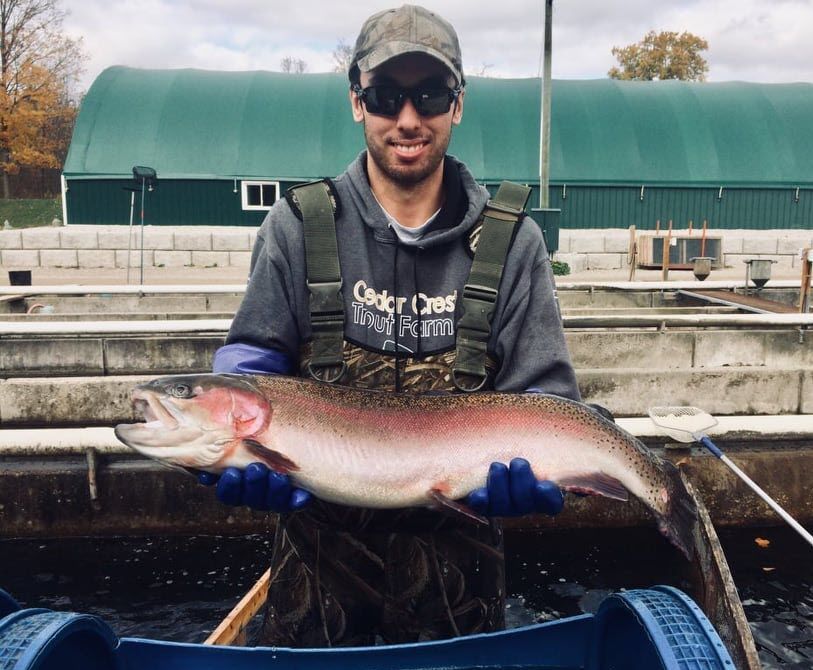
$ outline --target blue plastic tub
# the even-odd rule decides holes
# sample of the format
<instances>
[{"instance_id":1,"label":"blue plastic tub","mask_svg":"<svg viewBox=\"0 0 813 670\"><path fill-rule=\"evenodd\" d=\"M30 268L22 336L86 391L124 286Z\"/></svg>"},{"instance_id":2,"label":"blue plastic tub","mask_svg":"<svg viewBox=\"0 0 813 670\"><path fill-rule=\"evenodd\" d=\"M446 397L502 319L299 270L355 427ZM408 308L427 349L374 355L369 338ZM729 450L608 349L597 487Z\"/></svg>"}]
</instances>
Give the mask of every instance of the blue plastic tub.
<instances>
[{"instance_id":1,"label":"blue plastic tub","mask_svg":"<svg viewBox=\"0 0 813 670\"><path fill-rule=\"evenodd\" d=\"M669 586L658 586L651 589L644 589L614 594L603 601L596 615L590 670L612 668L628 670L660 669L671 670L736 670L728 652L713 626L694 601L679 590ZM641 642L641 635L647 635L649 644Z\"/></svg>"},{"instance_id":2,"label":"blue plastic tub","mask_svg":"<svg viewBox=\"0 0 813 670\"><path fill-rule=\"evenodd\" d=\"M434 667L449 670L494 669L565 670L736 670L730 657L714 628L691 599L669 586L614 594L603 601L596 615L582 615L506 631L433 642L374 647L313 649L219 647L131 638L117 639L107 625L95 616L36 609L19 610L0 619L0 670L296 670L427 670Z\"/></svg>"},{"instance_id":3,"label":"blue plastic tub","mask_svg":"<svg viewBox=\"0 0 813 670\"><path fill-rule=\"evenodd\" d=\"M115 670L118 666L116 660L116 636L105 623L95 616L65 612L56 612L44 609L24 609L8 615L0 621L0 670Z\"/></svg>"}]
</instances>

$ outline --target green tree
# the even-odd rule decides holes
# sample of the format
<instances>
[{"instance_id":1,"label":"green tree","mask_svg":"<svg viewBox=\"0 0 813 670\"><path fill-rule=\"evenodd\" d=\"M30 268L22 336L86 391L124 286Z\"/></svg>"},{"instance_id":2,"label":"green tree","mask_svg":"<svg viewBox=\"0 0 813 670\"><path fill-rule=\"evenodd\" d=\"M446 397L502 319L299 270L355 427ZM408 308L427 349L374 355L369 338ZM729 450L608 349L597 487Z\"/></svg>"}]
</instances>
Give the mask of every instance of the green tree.
<instances>
[{"instance_id":1,"label":"green tree","mask_svg":"<svg viewBox=\"0 0 813 670\"><path fill-rule=\"evenodd\" d=\"M71 39L62 34L62 25L66 12L59 6L59 0L0 0L0 165L3 198L10 197L8 175L17 173L21 167L59 167L66 151L70 133L65 127L72 127L78 105L72 95L85 58L80 40Z\"/></svg>"},{"instance_id":2,"label":"green tree","mask_svg":"<svg viewBox=\"0 0 813 670\"><path fill-rule=\"evenodd\" d=\"M612 47L612 54L617 60L620 67L613 67L608 72L609 78L629 80L662 80L673 79L691 81L704 81L709 70L707 62L701 53L708 50L708 41L686 31L680 33L669 31L656 32L650 30L640 42L623 47Z\"/></svg>"}]
</instances>

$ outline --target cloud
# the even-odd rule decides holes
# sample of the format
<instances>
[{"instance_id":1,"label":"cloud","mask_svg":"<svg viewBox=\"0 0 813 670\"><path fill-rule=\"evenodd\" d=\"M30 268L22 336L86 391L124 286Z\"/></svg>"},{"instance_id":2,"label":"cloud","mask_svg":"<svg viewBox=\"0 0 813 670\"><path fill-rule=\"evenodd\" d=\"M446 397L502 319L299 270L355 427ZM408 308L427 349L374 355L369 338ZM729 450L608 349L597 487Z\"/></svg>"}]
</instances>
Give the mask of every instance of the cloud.
<instances>
[{"instance_id":1,"label":"cloud","mask_svg":"<svg viewBox=\"0 0 813 670\"><path fill-rule=\"evenodd\" d=\"M279 69L279 60L286 55L305 60L312 72L332 69L331 53L340 39L352 44L365 17L391 4L361 0L348 5L327 0L300 0L290 3L249 0L115 0L70 0L63 5L70 11L64 26L72 37L83 37L89 59L83 84L86 89L103 68L116 64L154 68L195 67L209 69ZM688 30L709 40L710 80L813 81L813 2L806 0L636 0L614 4L603 0L554 0L553 73L556 78L604 77L614 62L610 49L637 41L649 30ZM425 0L424 5L448 19L459 32L466 70L474 73L487 64L486 74L517 77L538 76L541 51L543 4L540 0L503 0L497 4L467 0Z\"/></svg>"}]
</instances>

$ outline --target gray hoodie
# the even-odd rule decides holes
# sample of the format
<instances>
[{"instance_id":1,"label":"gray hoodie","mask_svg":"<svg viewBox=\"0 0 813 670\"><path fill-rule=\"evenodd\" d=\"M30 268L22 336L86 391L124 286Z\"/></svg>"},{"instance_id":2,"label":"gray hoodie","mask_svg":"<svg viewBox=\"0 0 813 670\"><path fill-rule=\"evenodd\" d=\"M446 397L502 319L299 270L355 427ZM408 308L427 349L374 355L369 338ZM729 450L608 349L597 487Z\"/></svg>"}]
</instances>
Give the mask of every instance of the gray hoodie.
<instances>
[{"instance_id":1,"label":"gray hoodie","mask_svg":"<svg viewBox=\"0 0 813 670\"><path fill-rule=\"evenodd\" d=\"M398 240L372 193L365 170L367 152L363 152L333 183L340 202L336 227L345 309L345 340L366 350L392 356L394 352L417 359L455 349L456 324L461 312L463 287L467 280L472 260L471 235L490 194L478 184L465 166L451 155L446 157L444 171L445 206L418 242L407 244ZM533 220L527 217L519 224L508 256L492 323L489 353L499 363L493 386L497 391L520 392L533 389L576 399L580 397L554 298L552 272L541 232ZM252 256L250 276L246 294L233 322L226 342L251 344L281 352L297 363L301 345L311 337L309 318L303 226L286 201L281 199L271 208L260 229Z\"/></svg>"}]
</instances>

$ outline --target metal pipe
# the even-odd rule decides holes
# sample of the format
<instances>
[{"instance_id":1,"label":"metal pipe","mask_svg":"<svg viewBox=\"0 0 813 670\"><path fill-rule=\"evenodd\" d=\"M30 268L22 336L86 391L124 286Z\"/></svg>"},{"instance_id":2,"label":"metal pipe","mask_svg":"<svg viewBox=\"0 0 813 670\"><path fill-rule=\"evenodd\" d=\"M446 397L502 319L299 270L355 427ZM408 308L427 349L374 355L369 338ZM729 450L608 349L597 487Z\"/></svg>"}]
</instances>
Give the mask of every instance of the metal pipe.
<instances>
[{"instance_id":1,"label":"metal pipe","mask_svg":"<svg viewBox=\"0 0 813 670\"><path fill-rule=\"evenodd\" d=\"M67 181L63 172L60 176L61 200L62 211L63 219L63 225L66 226L68 225L67 209L67 203L66 196L67 198L68 188Z\"/></svg>"},{"instance_id":2,"label":"metal pipe","mask_svg":"<svg viewBox=\"0 0 813 670\"><path fill-rule=\"evenodd\" d=\"M176 320L157 320L105 321L86 322L82 321L53 321L41 323L0 322L0 337L4 336L71 335L77 336L106 334L113 335L168 333L185 334L206 332L225 333L230 328L231 319L180 319Z\"/></svg>"},{"instance_id":3,"label":"metal pipe","mask_svg":"<svg viewBox=\"0 0 813 670\"><path fill-rule=\"evenodd\" d=\"M97 510L100 508L98 497L97 474L97 457L96 450L92 448L88 448L86 453L86 457L88 468L88 481L89 495L92 507Z\"/></svg>"},{"instance_id":4,"label":"metal pipe","mask_svg":"<svg viewBox=\"0 0 813 670\"><path fill-rule=\"evenodd\" d=\"M84 454L91 450L96 454L133 454L132 450L119 442L115 436L112 428L94 427L90 428L62 428L10 429L0 430L0 456L34 456L41 458L66 454Z\"/></svg>"},{"instance_id":5,"label":"metal pipe","mask_svg":"<svg viewBox=\"0 0 813 670\"><path fill-rule=\"evenodd\" d=\"M147 287L120 285L61 285L23 286L0 286L0 296L5 295L28 297L43 295L64 295L89 296L102 294L108 295L207 294L220 294L243 293L247 287L245 283L239 284L206 284L154 285ZM778 282L774 286L781 286Z\"/></svg>"},{"instance_id":6,"label":"metal pipe","mask_svg":"<svg viewBox=\"0 0 813 670\"><path fill-rule=\"evenodd\" d=\"M654 292L664 290L695 289L707 289L711 288L726 289L744 288L743 280L707 280L702 282L695 280L671 280L667 282L657 281L595 281L557 282L557 289L562 290L575 290L602 289L623 292L629 291L633 292L640 291ZM800 280L773 280L771 284L772 288L783 288L798 289L800 285Z\"/></svg>"},{"instance_id":7,"label":"metal pipe","mask_svg":"<svg viewBox=\"0 0 813 670\"><path fill-rule=\"evenodd\" d=\"M657 314L579 315L563 312L563 323L566 328L624 328L701 327L726 327L750 329L762 327L813 327L813 313L757 314L679 314L671 315ZM0 336L41 336L58 335L63 336L160 334L227 333L232 319L206 319L178 320L167 321L113 321L83 322L73 321L34 323L0 322Z\"/></svg>"},{"instance_id":8,"label":"metal pipe","mask_svg":"<svg viewBox=\"0 0 813 670\"><path fill-rule=\"evenodd\" d=\"M127 262L127 284L130 284L130 266L132 242L133 223L134 213L135 191L131 191L131 197L128 232L128 247L126 264ZM142 230L142 236L143 234L143 228Z\"/></svg>"},{"instance_id":9,"label":"metal pipe","mask_svg":"<svg viewBox=\"0 0 813 670\"><path fill-rule=\"evenodd\" d=\"M767 504L785 521L813 547L813 535L808 531L757 484L740 468L724 454L705 436L701 443L711 450L716 455L744 482ZM710 445L714 446L715 451L710 449Z\"/></svg>"},{"instance_id":10,"label":"metal pipe","mask_svg":"<svg viewBox=\"0 0 813 670\"><path fill-rule=\"evenodd\" d=\"M539 209L545 209L549 208L549 161L551 98L551 65L552 43L552 8L553 0L545 0L544 51L543 76L541 84L540 133L540 178Z\"/></svg>"},{"instance_id":11,"label":"metal pipe","mask_svg":"<svg viewBox=\"0 0 813 670\"><path fill-rule=\"evenodd\" d=\"M739 327L744 328L813 326L813 314L699 314L689 315L683 314L668 316L662 314L652 315L618 315L574 316L564 313L563 322L565 328L652 328L673 327Z\"/></svg>"},{"instance_id":12,"label":"metal pipe","mask_svg":"<svg viewBox=\"0 0 813 670\"><path fill-rule=\"evenodd\" d=\"M118 295L225 294L244 293L247 284L200 284L152 285L145 287L121 285L53 285L31 286L0 286L0 295L10 295L24 297L47 295L62 295L89 296L102 294ZM591 288L595 290L609 289L616 291L654 291L699 288L707 289L714 288L727 289L744 288L743 280L716 280L700 282L696 280L672 280L668 282L652 281L586 281L557 281L557 290L586 290ZM785 288L800 289L800 280L771 280L771 288Z\"/></svg>"},{"instance_id":13,"label":"metal pipe","mask_svg":"<svg viewBox=\"0 0 813 670\"><path fill-rule=\"evenodd\" d=\"M142 178L141 198L140 227L141 231L140 262L140 279L139 284L143 286L144 262L144 212L145 202L146 182L146 178Z\"/></svg>"}]
</instances>

